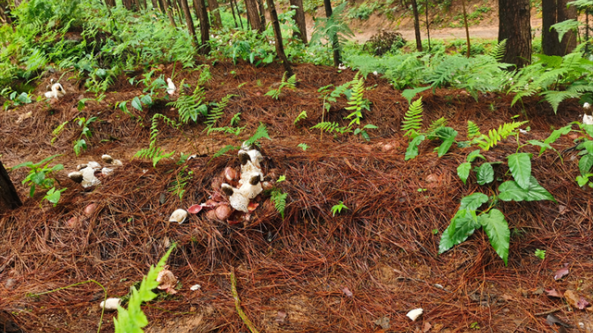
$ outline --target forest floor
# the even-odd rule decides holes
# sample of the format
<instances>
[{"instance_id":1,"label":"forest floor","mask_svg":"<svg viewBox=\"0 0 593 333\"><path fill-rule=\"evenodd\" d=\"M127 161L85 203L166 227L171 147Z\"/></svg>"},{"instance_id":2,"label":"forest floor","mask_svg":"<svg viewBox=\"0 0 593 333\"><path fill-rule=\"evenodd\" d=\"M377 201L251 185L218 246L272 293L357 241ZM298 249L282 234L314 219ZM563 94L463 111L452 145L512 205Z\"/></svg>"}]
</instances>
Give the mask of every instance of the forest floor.
<instances>
[{"instance_id":1,"label":"forest floor","mask_svg":"<svg viewBox=\"0 0 593 333\"><path fill-rule=\"evenodd\" d=\"M592 312L568 309L562 299L547 296L543 289L571 290L591 300L593 293L593 198L591 189L581 189L574 180L579 173L575 152L563 152L563 161L550 150L540 157L534 148L533 175L558 201L501 204L512 231L508 267L499 258L481 231L443 255L438 254L439 240L464 195L485 190L472 175L465 186L456 175L456 168L473 148L455 148L439 159L432 143L422 145L417 159L403 161L407 142L399 128L409 104L387 81L371 74L367 79L365 96L372 104L370 112L364 111L364 122L377 125L369 143L351 134L334 136L309 129L323 119L319 88L330 84L339 85L354 79L353 71L305 64L294 66L299 83L297 90L285 90L279 101L265 95L270 85L280 82L283 70L278 64L257 68L247 64L218 63L211 68L212 79L205 87L207 101L219 101L228 94L234 94L219 123L226 126L237 112L241 112L241 126L247 126L240 138L219 133L206 136L202 120L177 130L161 125L157 144L165 150L197 154L196 158L177 166L173 160L162 160L155 169L152 163L132 158L139 149L148 147L151 115L159 112L176 119L177 112L161 97L148 111L132 111L143 120L124 114L113 104L142 94L142 88L127 83L133 73L119 79L100 103L89 101L82 111L77 110L78 100L95 97L65 75L61 81L69 94L53 105L38 102L0 113L0 156L6 167L62 153L54 162L64 164L65 170L56 174L61 186L68 187L57 207L39 204L42 194L27 198L28 188L20 184L28 172L23 168L10 172L25 206L0 215L0 323L11 321L25 332L97 332L103 290L93 282L42 295L34 295L91 279L102 283L110 297L122 297L155 264L173 241L179 245L168 260L169 269L179 278L180 288L175 296L160 292L158 299L143 307L150 323L148 332L247 332L236 311L228 275L234 266L243 310L261 332L549 332L546 316L551 312L577 330L593 332ZM263 139L264 174L287 177L278 185L288 196L284 219L263 195L258 196L259 205L248 222L233 225L194 214L182 225L166 222L174 210L205 202L213 192L211 184L227 166L239 168L236 152L212 159L213 153L228 144L240 145L262 122L267 126L271 140ZM563 103L557 115L537 98L526 98L511 108L512 95L480 94L478 102L465 91L439 89L422 93L425 125L443 116L465 138L468 119L487 131L512 120L529 120L530 131L520 136L521 141L546 139L551 130L580 119L581 108L576 100ZM100 160L103 153L122 160L124 165L93 190L85 190L65 176L79 164ZM71 147L81 130L71 121L80 116L100 118L90 126L93 133L88 150L76 157ZM183 166L195 172L182 199L168 191ZM489 162L502 161L518 148L513 136L484 155ZM345 99L335 103L324 119L346 124ZM177 68L175 79L195 86L199 73ZM106 312L100 331L112 333L114 312ZM52 131L68 119L71 123L52 146ZM560 138L554 146L560 151L575 145L569 136ZM51 78L59 79L61 72L44 77L35 93L42 94ZM415 323L406 317L407 311L423 307L424 313ZM349 208L334 216L329 210L341 200ZM555 281L555 272L568 263L569 275ZM173 63L156 70L167 78L173 73ZM305 109L309 117L294 125L294 119ZM536 249L547 250L544 261L533 255ZM503 170L496 168L496 178L503 177ZM194 284L202 285L198 291L189 290ZM296 146L301 143L309 145L306 151Z\"/></svg>"}]
</instances>

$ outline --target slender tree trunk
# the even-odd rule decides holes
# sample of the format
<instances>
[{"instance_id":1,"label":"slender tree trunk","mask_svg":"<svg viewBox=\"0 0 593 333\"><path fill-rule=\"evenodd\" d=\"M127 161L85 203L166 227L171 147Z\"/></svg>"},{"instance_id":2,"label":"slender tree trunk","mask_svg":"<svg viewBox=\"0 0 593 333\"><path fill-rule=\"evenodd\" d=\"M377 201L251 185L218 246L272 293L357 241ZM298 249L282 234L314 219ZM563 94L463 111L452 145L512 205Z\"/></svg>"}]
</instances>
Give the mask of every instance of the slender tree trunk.
<instances>
[{"instance_id":1,"label":"slender tree trunk","mask_svg":"<svg viewBox=\"0 0 593 333\"><path fill-rule=\"evenodd\" d=\"M235 25L235 28L238 28L237 20L236 18L235 9L233 4L233 0L230 0L230 5L234 21ZM241 28L242 27L243 29L242 23L241 21ZM240 16L239 18L240 22L241 20Z\"/></svg>"},{"instance_id":2,"label":"slender tree trunk","mask_svg":"<svg viewBox=\"0 0 593 333\"><path fill-rule=\"evenodd\" d=\"M160 0L160 2L169 19L172 26L176 27L176 24L173 15L172 10L173 9L169 7L167 0Z\"/></svg>"},{"instance_id":3,"label":"slender tree trunk","mask_svg":"<svg viewBox=\"0 0 593 333\"><path fill-rule=\"evenodd\" d=\"M10 179L8 174L1 161L0 162L0 213L7 211L7 210L16 208L22 205L22 203L14 186Z\"/></svg>"},{"instance_id":4,"label":"slender tree trunk","mask_svg":"<svg viewBox=\"0 0 593 333\"><path fill-rule=\"evenodd\" d=\"M221 15L219 9L218 1L216 0L209 0L208 4L210 12L211 17L213 17L213 27L217 29L223 28L222 27L222 22Z\"/></svg>"},{"instance_id":5,"label":"slender tree trunk","mask_svg":"<svg viewBox=\"0 0 593 333\"><path fill-rule=\"evenodd\" d=\"M296 11L294 18L298 28L298 33L296 30L293 34L294 37L300 39L305 45L307 42L307 33L306 26L305 13L303 7L303 0L290 0L290 5L296 7L295 11Z\"/></svg>"},{"instance_id":6,"label":"slender tree trunk","mask_svg":"<svg viewBox=\"0 0 593 333\"><path fill-rule=\"evenodd\" d=\"M258 5L260 20L262 26L265 31L266 28L266 23L265 12L265 8L263 2L263 0L256 0Z\"/></svg>"},{"instance_id":7,"label":"slender tree trunk","mask_svg":"<svg viewBox=\"0 0 593 333\"><path fill-rule=\"evenodd\" d=\"M261 25L261 21L259 15L259 13L256 0L245 0L245 4L247 13L248 20L251 26L251 28L260 32L263 32L263 26Z\"/></svg>"},{"instance_id":8,"label":"slender tree trunk","mask_svg":"<svg viewBox=\"0 0 593 333\"><path fill-rule=\"evenodd\" d=\"M556 55L556 52L559 48L559 44L558 35L556 31L550 27L556 23L557 23L557 5L556 0L542 0L542 50L544 54L549 55Z\"/></svg>"},{"instance_id":9,"label":"slender tree trunk","mask_svg":"<svg viewBox=\"0 0 593 333\"><path fill-rule=\"evenodd\" d=\"M332 34L334 35L329 36L333 51L334 66L337 67L340 65L341 61L340 49L339 46L338 37L336 34ZM331 5L331 1L329 0L324 0L324 4L326 16L328 18L332 16L333 12Z\"/></svg>"},{"instance_id":10,"label":"slender tree trunk","mask_svg":"<svg viewBox=\"0 0 593 333\"><path fill-rule=\"evenodd\" d=\"M210 26L205 0L194 0L194 5L196 12L197 16L200 21L200 25L201 43L199 53L204 54L208 54L211 50L209 42L210 32Z\"/></svg>"},{"instance_id":11,"label":"slender tree trunk","mask_svg":"<svg viewBox=\"0 0 593 333\"><path fill-rule=\"evenodd\" d=\"M287 58L284 50L282 37L278 17L273 0L266 0L267 2L269 12L272 23L273 28L275 37L275 44L277 53L279 57L283 64L286 73L288 77L292 77L293 73L291 66Z\"/></svg>"},{"instance_id":12,"label":"slender tree trunk","mask_svg":"<svg viewBox=\"0 0 593 333\"><path fill-rule=\"evenodd\" d=\"M152 6L152 8L156 10L160 8L159 7L157 3L157 0L151 0Z\"/></svg>"},{"instance_id":13,"label":"slender tree trunk","mask_svg":"<svg viewBox=\"0 0 593 333\"><path fill-rule=\"evenodd\" d=\"M530 11L530 0L499 0L499 42L507 39L505 56L503 58L503 62L513 64L520 68L530 63L532 51L531 40Z\"/></svg>"},{"instance_id":14,"label":"slender tree trunk","mask_svg":"<svg viewBox=\"0 0 593 333\"><path fill-rule=\"evenodd\" d=\"M115 7L116 5L116 4L115 0L105 0L105 4L109 7Z\"/></svg>"},{"instance_id":15,"label":"slender tree trunk","mask_svg":"<svg viewBox=\"0 0 593 333\"><path fill-rule=\"evenodd\" d=\"M466 30L467 48L467 58L470 58L471 52L471 47L469 31L467 19L466 4L465 0L462 0L463 13L465 29Z\"/></svg>"},{"instance_id":16,"label":"slender tree trunk","mask_svg":"<svg viewBox=\"0 0 593 333\"><path fill-rule=\"evenodd\" d=\"M147 5L147 1L145 0L141 0L140 3L140 4L142 7L142 9L147 9L148 7Z\"/></svg>"},{"instance_id":17,"label":"slender tree trunk","mask_svg":"<svg viewBox=\"0 0 593 333\"><path fill-rule=\"evenodd\" d=\"M425 11L426 26L427 32L428 50L430 53L431 49L430 28L429 19L429 14L428 10L429 6L429 2L430 1L426 0L425 3L426 8Z\"/></svg>"},{"instance_id":18,"label":"slender tree trunk","mask_svg":"<svg viewBox=\"0 0 593 333\"><path fill-rule=\"evenodd\" d=\"M236 12L239 20L240 25L242 30L246 30L245 29L242 18L241 17L241 13L240 13L238 5L237 0L231 0L231 6L233 2L234 3L235 9Z\"/></svg>"},{"instance_id":19,"label":"slender tree trunk","mask_svg":"<svg viewBox=\"0 0 593 333\"><path fill-rule=\"evenodd\" d=\"M186 24L189 32L195 44L197 44L197 39L196 35L193 21L187 0L179 0L181 3L182 9L184 13Z\"/></svg>"},{"instance_id":20,"label":"slender tree trunk","mask_svg":"<svg viewBox=\"0 0 593 333\"><path fill-rule=\"evenodd\" d=\"M422 51L423 50L421 37L420 30L419 16L418 12L418 8L416 0L411 0L412 5L413 9L414 21L414 26L416 43L418 51Z\"/></svg>"},{"instance_id":21,"label":"slender tree trunk","mask_svg":"<svg viewBox=\"0 0 593 333\"><path fill-rule=\"evenodd\" d=\"M568 2L573 0L558 0L558 4L557 17L558 22L562 22L571 19L577 19L577 10L575 5L568 6ZM560 43L558 51L559 55L565 55L572 52L576 48L577 44L577 36L576 32L572 30L566 33L565 33Z\"/></svg>"}]
</instances>

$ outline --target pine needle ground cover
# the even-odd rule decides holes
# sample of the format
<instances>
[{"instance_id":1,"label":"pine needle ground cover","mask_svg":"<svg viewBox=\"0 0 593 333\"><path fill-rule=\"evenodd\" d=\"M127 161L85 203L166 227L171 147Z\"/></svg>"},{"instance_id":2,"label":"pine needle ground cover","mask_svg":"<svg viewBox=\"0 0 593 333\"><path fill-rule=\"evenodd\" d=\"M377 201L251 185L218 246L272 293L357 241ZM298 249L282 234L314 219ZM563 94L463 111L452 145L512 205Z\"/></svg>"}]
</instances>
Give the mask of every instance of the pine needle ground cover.
<instances>
[{"instance_id":1,"label":"pine needle ground cover","mask_svg":"<svg viewBox=\"0 0 593 333\"><path fill-rule=\"evenodd\" d=\"M418 157L405 161L409 140L401 129L409 102L385 80L370 74L366 79L364 96L370 103L370 110L363 110L361 124L374 124L377 128L369 131L370 141L351 133L321 133L310 128L325 120L348 126L348 99L342 95L326 109L318 89L331 84L336 88L355 79L352 71L309 65L294 66L298 87L284 90L277 100L266 95L269 87L282 81L283 69L277 64L258 69L244 63L220 62L210 68L212 78L202 85L205 103L218 103L231 94L222 115L218 109L216 127L245 127L239 134L207 131L204 116L175 128L158 119L158 148L177 155L161 159L155 168L151 160L134 158L135 153L150 146L152 119L156 113L175 120L180 115L162 98L155 98L152 105L124 112L114 104L146 94L140 86L129 84L130 76L120 75L101 101L86 101L83 109L77 107L82 99L96 97L65 77L62 82L68 95L53 105L25 104L0 114L0 154L6 168L62 153L53 162L71 170L106 153L124 161L124 167L93 190L83 190L58 171L54 176L66 189L58 205L39 205L42 192L28 199L29 188L21 183L28 171L23 168L9 172L25 206L0 214L0 311L27 332L96 332L104 290L91 283L35 297L31 295L92 279L102 283L110 297L123 297L167 251L167 244L178 243L166 263L182 283L176 295L160 295L142 307L148 320L147 332L244 332L248 329L237 312L229 278L233 267L242 310L260 332L377 332L388 318L390 332L415 332L430 327L431 332L466 332L479 328L496 332L541 332L550 329L544 321L549 311L570 324L591 325L590 311L568 311L562 299L548 297L544 289L575 290L591 301L593 293L593 221L591 188L578 186L579 158L571 134L560 137L553 145L563 157L549 149L538 158L540 149L529 145L521 151L533 154L530 173L558 201L502 202L497 207L506 217L511 232L507 266L492 247L485 232L479 229L466 241L439 255L440 238L459 208L461 199L476 192L492 195L476 182L476 172L471 172L465 184L457 175L457 168L477 146L465 148L455 143L440 159L436 151L442 141L429 139L418 146ZM476 100L467 91L439 89L421 92L423 112L422 130L443 117L457 133L457 142L467 137L468 119L485 133L506 123L528 121L529 131L518 136L522 144L530 140L544 141L554 130L578 119L583 110L575 99L560 104L557 113L538 96L527 96L513 106L513 95L485 93ZM212 180L228 166L239 167L235 149L213 159L223 146L238 146L256 131L264 123L271 140L261 140L266 173L286 178L275 186L287 195L283 217L269 201L261 200L249 223L233 225L193 214L184 225L166 222L172 211L208 200ZM491 149L480 152L488 162L502 162L517 151L516 137L511 135ZM194 89L200 80L200 71L181 70L182 65L170 63L156 73L186 83ZM71 144L81 133L73 118L98 116L90 126L94 134L87 139L88 148L76 156ZM169 191L182 169L193 172L181 196ZM508 169L493 164L493 189L506 180ZM105 313L101 331L112 333L114 313ZM415 323L405 313L419 307L425 311ZM571 274L557 281L554 274L567 263ZM194 154L198 157L178 165L179 153ZM348 208L333 216L332 207L341 202ZM54 141L53 130L70 120ZM90 215L83 212L89 204L98 205ZM189 289L195 283L202 286L197 292ZM47 78L34 93L41 94ZM68 224L74 216L78 224Z\"/></svg>"}]
</instances>

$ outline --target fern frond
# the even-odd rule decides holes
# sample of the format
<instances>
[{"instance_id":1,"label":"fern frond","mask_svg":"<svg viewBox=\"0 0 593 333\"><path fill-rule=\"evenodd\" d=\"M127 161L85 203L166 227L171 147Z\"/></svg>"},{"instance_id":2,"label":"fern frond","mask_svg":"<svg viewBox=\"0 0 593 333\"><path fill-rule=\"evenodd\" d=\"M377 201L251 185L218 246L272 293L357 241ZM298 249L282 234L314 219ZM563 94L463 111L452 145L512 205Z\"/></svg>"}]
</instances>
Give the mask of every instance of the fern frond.
<instances>
[{"instance_id":1,"label":"fern frond","mask_svg":"<svg viewBox=\"0 0 593 333\"><path fill-rule=\"evenodd\" d=\"M488 55L495 59L496 61L501 62L506 52L506 45L507 39L505 39L499 43L490 51Z\"/></svg>"},{"instance_id":2,"label":"fern frond","mask_svg":"<svg viewBox=\"0 0 593 333\"><path fill-rule=\"evenodd\" d=\"M550 90L541 93L544 97L547 102L551 105L555 113L557 113L557 110L560 103L566 99L575 98L579 98L581 95L581 93L568 91L558 91Z\"/></svg>"},{"instance_id":3,"label":"fern frond","mask_svg":"<svg viewBox=\"0 0 593 333\"><path fill-rule=\"evenodd\" d=\"M428 136L433 136L434 134L439 128L444 127L445 127L447 123L447 119L444 117L442 117L438 119L434 121L433 121L426 131L427 134L428 132Z\"/></svg>"},{"instance_id":4,"label":"fern frond","mask_svg":"<svg viewBox=\"0 0 593 333\"><path fill-rule=\"evenodd\" d=\"M497 145L500 141L505 139L509 136L515 134L516 130L523 125L527 123L527 120L522 122L517 122L507 123L500 125L498 129L493 129L488 132L488 134L483 134L479 137L474 139L471 143L477 143L480 148L484 150L488 150L493 147Z\"/></svg>"},{"instance_id":5,"label":"fern frond","mask_svg":"<svg viewBox=\"0 0 593 333\"><path fill-rule=\"evenodd\" d=\"M422 97L412 103L404 116L404 119L401 130L406 132L404 135L412 138L421 129L422 123L422 114L423 110L422 103Z\"/></svg>"},{"instance_id":6,"label":"fern frond","mask_svg":"<svg viewBox=\"0 0 593 333\"><path fill-rule=\"evenodd\" d=\"M281 215L282 219L284 219L284 214L286 206L286 200L288 196L288 193L283 193L280 189L276 189L271 192L271 200L274 204L276 209Z\"/></svg>"},{"instance_id":7,"label":"fern frond","mask_svg":"<svg viewBox=\"0 0 593 333\"><path fill-rule=\"evenodd\" d=\"M52 132L53 137L50 143L52 146L58 138L58 137L63 131L65 127L69 122L70 121L65 121L57 127Z\"/></svg>"},{"instance_id":8,"label":"fern frond","mask_svg":"<svg viewBox=\"0 0 593 333\"><path fill-rule=\"evenodd\" d=\"M355 117L350 123L351 126L353 123L360 124L360 119L363 119L362 113L362 109L365 108L364 91L365 91L364 84L364 78L362 77L358 78L358 72L352 82L352 93L350 97L347 102L349 106L345 107L345 110L354 111L343 119L349 119Z\"/></svg>"},{"instance_id":9,"label":"fern frond","mask_svg":"<svg viewBox=\"0 0 593 333\"><path fill-rule=\"evenodd\" d=\"M482 134L480 131L480 130L479 126L472 121L470 120L468 120L467 138L471 140L471 139L481 136Z\"/></svg>"},{"instance_id":10,"label":"fern frond","mask_svg":"<svg viewBox=\"0 0 593 333\"><path fill-rule=\"evenodd\" d=\"M225 154L230 151L237 150L238 150L242 147L233 146L231 145L227 145L214 154L212 158L216 158L221 156Z\"/></svg>"},{"instance_id":11,"label":"fern frond","mask_svg":"<svg viewBox=\"0 0 593 333\"><path fill-rule=\"evenodd\" d=\"M210 128L214 127L216 123L224 114L224 110L227 106L231 98L235 96L236 95L230 94L229 94L224 97L221 100L213 110L209 113L208 114L206 121L204 123L207 125L204 131L209 131Z\"/></svg>"},{"instance_id":12,"label":"fern frond","mask_svg":"<svg viewBox=\"0 0 593 333\"><path fill-rule=\"evenodd\" d=\"M166 104L176 108L179 114L179 118L182 123L187 124L191 118L195 123L199 115L207 116L208 112L207 105L204 103L205 93L204 89L198 85L195 89L192 95L185 95L183 92L181 95L176 101Z\"/></svg>"},{"instance_id":13,"label":"fern frond","mask_svg":"<svg viewBox=\"0 0 593 333\"><path fill-rule=\"evenodd\" d=\"M250 138L245 141L246 145L251 146L255 144L258 141L263 138L268 138L266 139L271 140L267 131L267 130L266 126L262 123L261 122L255 133Z\"/></svg>"},{"instance_id":14,"label":"fern frond","mask_svg":"<svg viewBox=\"0 0 593 333\"><path fill-rule=\"evenodd\" d=\"M295 126L299 121L306 119L308 116L306 111L304 110L295 118L294 122Z\"/></svg>"},{"instance_id":15,"label":"fern frond","mask_svg":"<svg viewBox=\"0 0 593 333\"><path fill-rule=\"evenodd\" d=\"M336 122L321 122L310 128L313 129L319 129L324 132L331 133L335 131L340 127L338 123Z\"/></svg>"}]
</instances>

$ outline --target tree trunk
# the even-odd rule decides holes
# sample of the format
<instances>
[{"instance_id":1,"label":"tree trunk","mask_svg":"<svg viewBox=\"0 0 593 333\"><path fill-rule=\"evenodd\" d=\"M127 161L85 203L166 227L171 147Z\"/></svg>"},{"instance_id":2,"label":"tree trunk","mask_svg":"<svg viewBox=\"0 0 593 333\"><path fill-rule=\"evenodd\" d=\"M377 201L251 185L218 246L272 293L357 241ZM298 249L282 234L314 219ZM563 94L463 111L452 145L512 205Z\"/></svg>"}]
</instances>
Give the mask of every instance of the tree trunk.
<instances>
[{"instance_id":1,"label":"tree trunk","mask_svg":"<svg viewBox=\"0 0 593 333\"><path fill-rule=\"evenodd\" d=\"M133 6L133 0L122 0L122 3L125 8L129 10L132 10Z\"/></svg>"},{"instance_id":2,"label":"tree trunk","mask_svg":"<svg viewBox=\"0 0 593 333\"><path fill-rule=\"evenodd\" d=\"M577 8L573 5L568 7L568 2L573 0L558 0L557 7L557 21L562 22L571 19L577 19ZM572 30L566 33L565 33L559 46L558 54L562 56L572 52L576 48L577 44L577 34Z\"/></svg>"},{"instance_id":3,"label":"tree trunk","mask_svg":"<svg viewBox=\"0 0 593 333\"><path fill-rule=\"evenodd\" d=\"M195 9L196 10L196 14L200 21L200 28L201 40L199 52L201 54L207 54L211 52L209 41L210 35L210 26L205 0L193 0Z\"/></svg>"},{"instance_id":4,"label":"tree trunk","mask_svg":"<svg viewBox=\"0 0 593 333\"><path fill-rule=\"evenodd\" d=\"M299 32L295 31L292 36L299 39L305 44L307 43L307 35L305 15L303 7L303 0L290 0L290 5L296 7L295 11L296 11L294 18L297 25Z\"/></svg>"},{"instance_id":5,"label":"tree trunk","mask_svg":"<svg viewBox=\"0 0 593 333\"><path fill-rule=\"evenodd\" d=\"M211 17L213 17L213 27L217 29L223 28L222 27L222 22L221 15L219 9L218 1L216 0L209 0L208 5L210 12Z\"/></svg>"},{"instance_id":6,"label":"tree trunk","mask_svg":"<svg viewBox=\"0 0 593 333\"><path fill-rule=\"evenodd\" d=\"M337 67L340 65L341 61L340 49L339 46L338 37L336 34L332 34L334 35L329 36L333 51L334 66ZM327 19L331 17L333 12L332 9L330 0L324 0L324 5Z\"/></svg>"},{"instance_id":7,"label":"tree trunk","mask_svg":"<svg viewBox=\"0 0 593 333\"><path fill-rule=\"evenodd\" d=\"M7 211L7 210L16 208L22 205L22 203L18 195L14 186L9 177L7 172L4 167L0 160L0 213Z\"/></svg>"},{"instance_id":8,"label":"tree trunk","mask_svg":"<svg viewBox=\"0 0 593 333\"><path fill-rule=\"evenodd\" d=\"M160 2L162 6L164 11L167 15L169 19L172 26L176 27L176 24L173 15L172 10L173 9L169 7L168 4L167 0L160 0Z\"/></svg>"},{"instance_id":9,"label":"tree trunk","mask_svg":"<svg viewBox=\"0 0 593 333\"><path fill-rule=\"evenodd\" d=\"M505 56L503 58L503 62L513 64L520 68L530 63L532 50L531 41L530 10L530 0L499 0L499 42L507 39Z\"/></svg>"},{"instance_id":10,"label":"tree trunk","mask_svg":"<svg viewBox=\"0 0 593 333\"><path fill-rule=\"evenodd\" d=\"M279 57L283 64L287 77L292 77L293 73L291 66L287 58L284 50L282 37L281 33L280 26L277 14L273 0L266 0L267 2L269 12L274 32L275 38L275 45L277 53Z\"/></svg>"},{"instance_id":11,"label":"tree trunk","mask_svg":"<svg viewBox=\"0 0 593 333\"><path fill-rule=\"evenodd\" d=\"M238 28L237 20L235 12L234 0L230 0L230 5L234 21L235 25L235 28ZM243 26L240 15L239 17L239 20L241 24L241 28L243 29ZM237 14L238 16L238 13Z\"/></svg>"},{"instance_id":12,"label":"tree trunk","mask_svg":"<svg viewBox=\"0 0 593 333\"><path fill-rule=\"evenodd\" d=\"M430 28L429 19L429 11L428 13L429 4L428 0L426 0L425 5L426 7L425 12L426 26L427 32L428 50L430 53L431 49Z\"/></svg>"},{"instance_id":13,"label":"tree trunk","mask_svg":"<svg viewBox=\"0 0 593 333\"><path fill-rule=\"evenodd\" d=\"M466 5L465 0L462 0L463 13L464 23L466 33L467 43L467 58L470 58L471 54L471 47L469 31L467 19Z\"/></svg>"},{"instance_id":14,"label":"tree trunk","mask_svg":"<svg viewBox=\"0 0 593 333\"><path fill-rule=\"evenodd\" d=\"M263 32L263 26L261 25L261 21L259 15L259 13L256 0L245 0L245 4L247 13L247 17L252 29L261 32Z\"/></svg>"},{"instance_id":15,"label":"tree trunk","mask_svg":"<svg viewBox=\"0 0 593 333\"><path fill-rule=\"evenodd\" d=\"M418 52L423 50L422 45L422 43L420 31L420 27L418 9L416 0L411 0L412 5L413 9L414 19L414 24L415 36L417 48Z\"/></svg>"},{"instance_id":16,"label":"tree trunk","mask_svg":"<svg viewBox=\"0 0 593 333\"><path fill-rule=\"evenodd\" d=\"M265 12L265 8L263 2L263 0L256 0L258 5L260 21L262 26L265 31L266 28L266 23Z\"/></svg>"},{"instance_id":17,"label":"tree trunk","mask_svg":"<svg viewBox=\"0 0 593 333\"><path fill-rule=\"evenodd\" d=\"M116 4L115 0L105 0L105 4L110 7L115 7L116 5Z\"/></svg>"},{"instance_id":18,"label":"tree trunk","mask_svg":"<svg viewBox=\"0 0 593 333\"><path fill-rule=\"evenodd\" d=\"M182 9L184 13L185 18L187 27L189 32L192 37L192 39L197 45L197 39L194 26L193 21L187 0L179 0L181 3Z\"/></svg>"},{"instance_id":19,"label":"tree trunk","mask_svg":"<svg viewBox=\"0 0 593 333\"><path fill-rule=\"evenodd\" d=\"M555 30L551 30L551 26L557 23L557 5L556 0L542 0L542 50L544 54L549 55L556 55L556 52L559 48L559 44L558 35Z\"/></svg>"}]
</instances>

